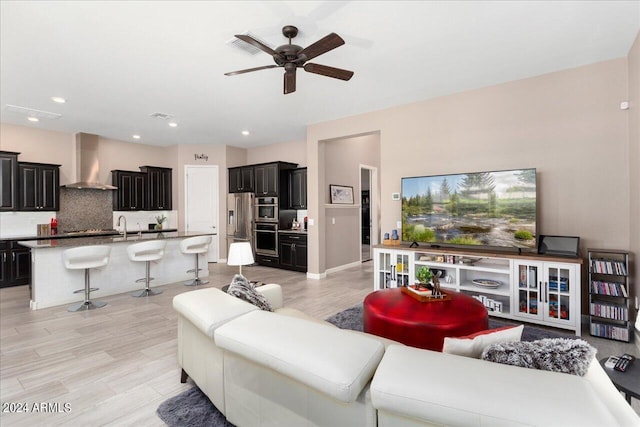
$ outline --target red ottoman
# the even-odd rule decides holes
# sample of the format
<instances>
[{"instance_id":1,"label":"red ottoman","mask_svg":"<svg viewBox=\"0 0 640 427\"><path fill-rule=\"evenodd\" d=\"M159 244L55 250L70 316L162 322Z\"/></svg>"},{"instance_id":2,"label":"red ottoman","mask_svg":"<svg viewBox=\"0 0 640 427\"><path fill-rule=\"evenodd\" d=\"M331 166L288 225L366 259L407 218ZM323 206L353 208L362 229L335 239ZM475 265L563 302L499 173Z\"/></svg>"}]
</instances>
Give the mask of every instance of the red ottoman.
<instances>
[{"instance_id":1,"label":"red ottoman","mask_svg":"<svg viewBox=\"0 0 640 427\"><path fill-rule=\"evenodd\" d=\"M365 332L394 340L413 347L441 351L445 337L465 336L488 328L488 313L483 304L468 295L451 291L446 292L452 296L450 300L435 302L421 302L410 296L403 293L400 288L375 291L366 297L363 304L363 327Z\"/></svg>"}]
</instances>

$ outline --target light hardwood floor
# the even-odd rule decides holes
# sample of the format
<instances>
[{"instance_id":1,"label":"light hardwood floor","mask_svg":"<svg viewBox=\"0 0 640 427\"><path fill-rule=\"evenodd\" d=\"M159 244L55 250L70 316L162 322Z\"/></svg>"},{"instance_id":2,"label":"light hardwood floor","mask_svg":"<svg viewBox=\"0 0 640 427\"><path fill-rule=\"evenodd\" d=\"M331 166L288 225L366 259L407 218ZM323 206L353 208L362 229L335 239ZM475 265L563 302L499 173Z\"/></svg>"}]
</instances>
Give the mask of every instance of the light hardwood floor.
<instances>
[{"instance_id":1,"label":"light hardwood floor","mask_svg":"<svg viewBox=\"0 0 640 427\"><path fill-rule=\"evenodd\" d=\"M29 310L27 286L0 289L0 400L5 410L8 404L26 405L32 412L34 404L47 403L49 407L47 413L0 413L1 426L67 425L150 426L164 425L154 412L161 402L191 387L192 383L183 384L179 382L180 371L177 365L176 315L171 306L173 296L193 289L178 283L160 287L165 290L161 295L136 299L127 294L98 298L109 303L105 308L90 312L70 313L63 306L34 311ZM322 319L361 302L373 287L373 262L331 275L325 280L307 280L304 274L258 266L244 267L243 272L249 279L282 284L286 304ZM632 345L594 338L586 334L585 338L598 348L600 356L635 351ZM227 284L237 269L223 264L210 264L210 286L219 288ZM634 400L636 412L640 408Z\"/></svg>"}]
</instances>

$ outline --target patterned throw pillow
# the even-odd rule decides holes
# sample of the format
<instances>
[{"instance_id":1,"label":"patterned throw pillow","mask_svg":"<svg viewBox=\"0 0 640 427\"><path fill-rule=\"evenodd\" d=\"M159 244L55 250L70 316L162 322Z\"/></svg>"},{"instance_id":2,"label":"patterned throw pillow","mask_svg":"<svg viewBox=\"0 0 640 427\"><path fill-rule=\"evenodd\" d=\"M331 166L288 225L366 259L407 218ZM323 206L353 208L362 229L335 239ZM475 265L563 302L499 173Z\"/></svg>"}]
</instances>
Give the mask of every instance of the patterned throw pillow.
<instances>
[{"instance_id":1,"label":"patterned throw pillow","mask_svg":"<svg viewBox=\"0 0 640 427\"><path fill-rule=\"evenodd\" d=\"M589 366L595 355L597 350L582 339L548 338L530 342L518 342L493 344L486 348L482 355L482 359L489 361L528 368L560 372L583 376L587 373Z\"/></svg>"},{"instance_id":2,"label":"patterned throw pillow","mask_svg":"<svg viewBox=\"0 0 640 427\"><path fill-rule=\"evenodd\" d=\"M252 304L265 311L274 311L270 303L263 295L256 291L254 286L248 282L246 278L240 275L235 275L227 291L227 293Z\"/></svg>"}]
</instances>

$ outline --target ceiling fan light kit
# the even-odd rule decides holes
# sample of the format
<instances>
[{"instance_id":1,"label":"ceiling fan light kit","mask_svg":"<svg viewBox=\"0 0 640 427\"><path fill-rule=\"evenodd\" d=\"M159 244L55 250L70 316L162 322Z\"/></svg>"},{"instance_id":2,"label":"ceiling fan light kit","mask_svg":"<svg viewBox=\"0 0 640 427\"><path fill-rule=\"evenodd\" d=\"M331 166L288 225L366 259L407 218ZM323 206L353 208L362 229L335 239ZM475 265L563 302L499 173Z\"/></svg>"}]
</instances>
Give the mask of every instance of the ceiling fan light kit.
<instances>
[{"instance_id":1,"label":"ceiling fan light kit","mask_svg":"<svg viewBox=\"0 0 640 427\"><path fill-rule=\"evenodd\" d=\"M307 72L347 81L355 74L351 71L319 64L306 62L344 44L344 40L338 35L334 33L328 35L305 48L292 44L291 40L297 36L298 30L295 26L289 25L282 28L283 35L289 39L289 43L279 46L275 50L249 35L236 35L237 38L255 47L272 56L276 65L269 65L225 73L225 75L230 76L267 69L280 67L284 68L284 94L295 92L296 88L296 68L302 68Z\"/></svg>"}]
</instances>

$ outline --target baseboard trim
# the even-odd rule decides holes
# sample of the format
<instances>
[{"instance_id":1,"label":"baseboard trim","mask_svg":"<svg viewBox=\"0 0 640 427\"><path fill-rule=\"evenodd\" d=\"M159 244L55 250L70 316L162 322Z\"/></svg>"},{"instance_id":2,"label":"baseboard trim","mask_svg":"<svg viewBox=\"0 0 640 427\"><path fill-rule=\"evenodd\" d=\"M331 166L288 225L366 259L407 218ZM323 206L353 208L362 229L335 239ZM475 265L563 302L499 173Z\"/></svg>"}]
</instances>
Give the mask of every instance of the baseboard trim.
<instances>
[{"instance_id":1,"label":"baseboard trim","mask_svg":"<svg viewBox=\"0 0 640 427\"><path fill-rule=\"evenodd\" d=\"M326 270L326 274L330 274L345 270L350 268L359 266L362 264L361 261L356 261L351 263L331 268Z\"/></svg>"},{"instance_id":2,"label":"baseboard trim","mask_svg":"<svg viewBox=\"0 0 640 427\"><path fill-rule=\"evenodd\" d=\"M326 278L326 272L322 273L311 273L307 272L305 276L309 279L316 280L320 280Z\"/></svg>"}]
</instances>

